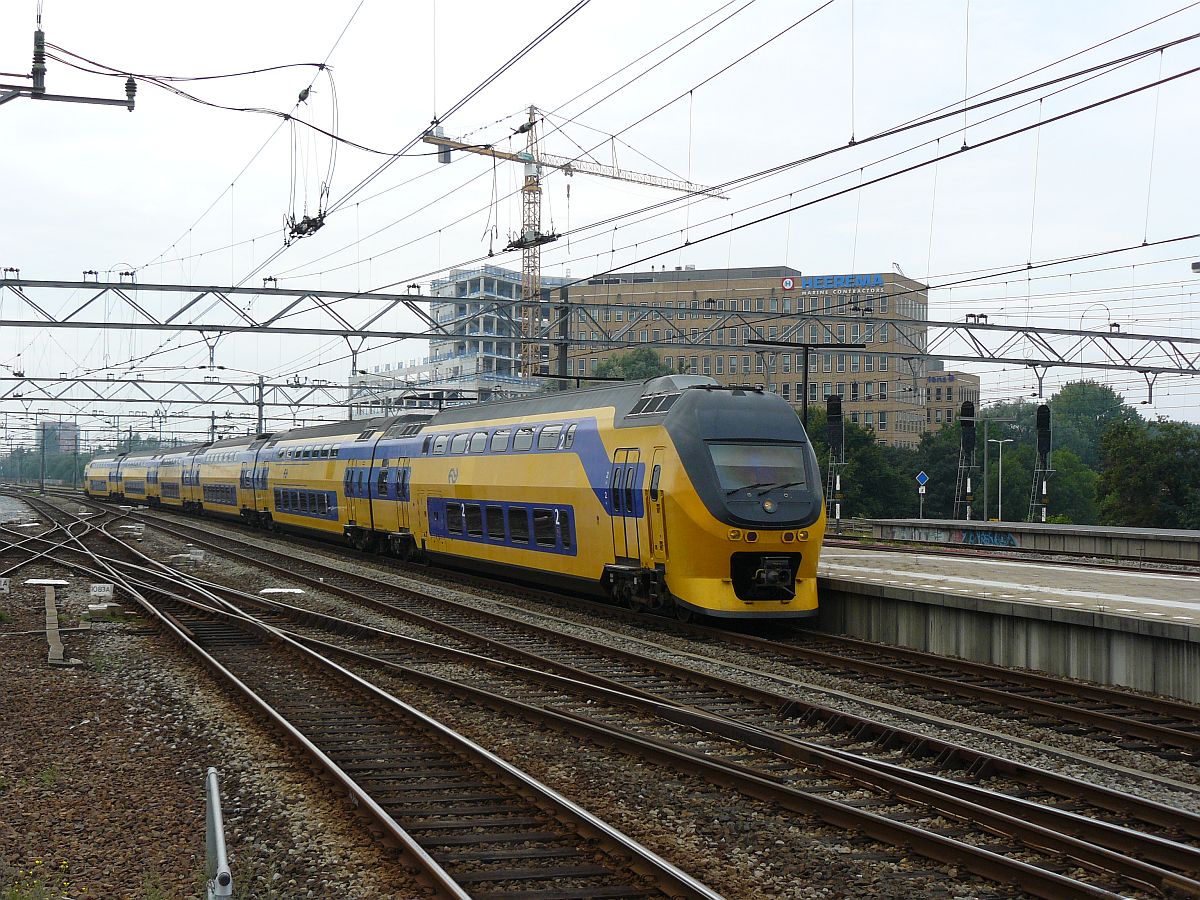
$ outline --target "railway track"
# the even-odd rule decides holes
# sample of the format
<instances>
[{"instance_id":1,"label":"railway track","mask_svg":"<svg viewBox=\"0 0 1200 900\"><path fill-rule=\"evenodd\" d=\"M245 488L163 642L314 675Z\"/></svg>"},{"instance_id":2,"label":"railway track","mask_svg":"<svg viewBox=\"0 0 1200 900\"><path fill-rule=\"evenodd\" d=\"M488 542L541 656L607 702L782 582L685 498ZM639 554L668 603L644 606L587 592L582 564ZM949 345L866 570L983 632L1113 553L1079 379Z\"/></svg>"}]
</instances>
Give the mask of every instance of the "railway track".
<instances>
[{"instance_id":1,"label":"railway track","mask_svg":"<svg viewBox=\"0 0 1200 900\"><path fill-rule=\"evenodd\" d=\"M796 631L782 641L622 610L594 601L524 588L523 595L541 597L555 606L565 605L640 624L651 633L678 634L696 642L698 650L732 647L752 653L756 660L769 661L802 676L804 668L855 679L869 678L877 685L896 686L910 694L1028 725L1041 726L1102 742L1119 749L1148 753L1170 760L1192 762L1200 760L1200 706L1039 674L847 638ZM310 584L378 588L380 580L337 571L315 559L297 560L291 550L277 550L237 537L223 525L214 530L172 516L170 528L215 551L239 554L248 563L270 565L277 574L305 575ZM428 617L437 609L479 617L486 613L467 607L449 607L445 598L409 589L408 603ZM511 585L472 576L462 580L496 590L512 590ZM513 621L511 615L494 619L495 625ZM154 514L140 518L154 524ZM442 613L436 619L452 623Z\"/></svg>"},{"instance_id":2,"label":"railway track","mask_svg":"<svg viewBox=\"0 0 1200 900\"><path fill-rule=\"evenodd\" d=\"M636 654L612 654L612 648L600 647L588 648L595 656L588 665L579 665L579 643L572 639L574 659L563 660L562 651L541 655L516 641L488 641L460 626L447 622L432 622L411 608L412 597L402 606L372 597L345 586L347 580L362 587L365 582L395 595L397 588L362 576L351 576L311 563L299 563L292 554L286 567L277 571L317 587L330 588L342 595L393 616L426 626L474 645L486 644L497 657L509 655L527 666L536 665L595 688L637 698L645 702L660 703L674 693L675 716L709 705L709 718L702 727L691 721L689 727L710 733L717 721L724 729L757 728L760 745L764 740L776 755L784 748L793 764L802 758L811 766L814 752L820 753L822 748L805 747L802 755L803 737L770 727L782 721L788 725L790 714L801 712L824 738L866 746L907 763L904 769L896 768L887 773L911 783L924 777L944 791L950 786L934 774L938 770L965 773L978 784L965 786L977 789L983 780L1010 787L1016 801L1023 799L1020 795L1042 794L1077 807L1082 803L1088 816L1108 817L1110 826L1127 827L1132 820L1152 824L1157 833L1146 836L1153 842L1162 840L1159 850L1199 836L1196 817L1125 795L1025 768L1001 759L948 745L866 721L845 723L845 715L831 710L821 711L811 706L801 711L789 697L752 690L713 678L697 693L697 672L675 671L661 665L639 670ZM472 610L464 614L469 617L482 615L493 635L500 618ZM261 548L250 544L251 555L242 557L251 565L263 564ZM1032 811L1016 803L1008 807L1017 816L1033 822ZM964 789L959 794L956 802L971 803L981 798ZM396 664L381 651L370 664ZM1173 861L1177 871L1189 871L1194 862ZM842 763L861 763L861 754L848 754ZM1112 843L1112 835L1125 832L1109 832L1109 839L1094 838L1098 844ZM305 569L311 567L325 575L304 574ZM530 634L529 626L517 626L517 631ZM1146 858L1154 859L1154 847L1148 848ZM747 708L747 700L756 700L757 708ZM1047 896L1063 896L1057 889ZM876 766L878 776L887 766ZM1004 806L993 798L991 806ZM844 747L828 749L847 753ZM747 742L744 732L736 739ZM209 545L218 550L219 541ZM438 652L455 652L453 647ZM833 765L827 756L824 764ZM1195 853L1189 848L1184 855Z\"/></svg>"},{"instance_id":3,"label":"railway track","mask_svg":"<svg viewBox=\"0 0 1200 900\"><path fill-rule=\"evenodd\" d=\"M107 535L107 545L122 558L116 559L85 551L81 541L68 538L48 548L47 557L85 573L113 579L225 683L307 753L371 816L376 833L399 847L404 859L440 897L679 897L716 899L718 895L571 801L427 715L356 676L332 660L258 621L228 609L223 600L191 576L161 565L153 567L133 548ZM75 558L65 558L72 543Z\"/></svg>"},{"instance_id":4,"label":"railway track","mask_svg":"<svg viewBox=\"0 0 1200 900\"><path fill-rule=\"evenodd\" d=\"M456 696L575 733L579 736L697 773L793 811L816 816L889 843L910 846L932 858L955 863L986 877L1013 883L1040 896L1110 896L1108 889L1130 884L1142 890L1200 893L1200 883L1190 877L1200 868L1200 852L1184 844L993 793L935 776L917 777L899 767L813 746L724 717L699 713L688 704L665 704L614 684L603 685L563 676L546 676L529 668L419 641L224 588L204 587L253 609L255 617L276 627L308 632L294 637L323 651L341 654L358 666L400 674L404 685L419 680L443 695ZM455 680L429 671L430 656L468 670ZM1065 866L1081 866L1102 874L1090 884L1057 873ZM859 793L850 804L829 801L827 793ZM967 844L961 841L964 820L979 830ZM483 668L489 691L474 688ZM329 646L330 635L340 636L340 647ZM823 779L813 783L812 772L819 771Z\"/></svg>"}]
</instances>

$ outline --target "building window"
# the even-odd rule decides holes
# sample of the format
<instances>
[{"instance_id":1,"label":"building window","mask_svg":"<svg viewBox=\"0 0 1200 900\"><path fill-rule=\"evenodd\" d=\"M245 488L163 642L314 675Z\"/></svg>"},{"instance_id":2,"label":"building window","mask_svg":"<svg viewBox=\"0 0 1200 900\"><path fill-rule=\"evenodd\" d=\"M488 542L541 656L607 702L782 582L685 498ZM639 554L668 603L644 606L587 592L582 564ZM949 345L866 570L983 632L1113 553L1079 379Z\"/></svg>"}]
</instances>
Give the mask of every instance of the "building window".
<instances>
[{"instance_id":1,"label":"building window","mask_svg":"<svg viewBox=\"0 0 1200 900\"><path fill-rule=\"evenodd\" d=\"M889 341L889 332L888 323L879 323L879 333L878 342L885 343Z\"/></svg>"},{"instance_id":2,"label":"building window","mask_svg":"<svg viewBox=\"0 0 1200 900\"><path fill-rule=\"evenodd\" d=\"M784 382L781 386L782 390L782 395L784 399L790 401L791 397L791 383Z\"/></svg>"},{"instance_id":3,"label":"building window","mask_svg":"<svg viewBox=\"0 0 1200 900\"><path fill-rule=\"evenodd\" d=\"M782 373L790 373L791 369L791 360L792 358L790 353L785 353L780 355L781 369Z\"/></svg>"},{"instance_id":4,"label":"building window","mask_svg":"<svg viewBox=\"0 0 1200 900\"><path fill-rule=\"evenodd\" d=\"M755 359L755 373L763 373L764 369L764 360L762 354L756 354Z\"/></svg>"},{"instance_id":5,"label":"building window","mask_svg":"<svg viewBox=\"0 0 1200 900\"><path fill-rule=\"evenodd\" d=\"M832 371L832 355L827 353L823 354L822 367L822 372L828 373Z\"/></svg>"},{"instance_id":6,"label":"building window","mask_svg":"<svg viewBox=\"0 0 1200 900\"><path fill-rule=\"evenodd\" d=\"M751 370L751 356L747 354L742 356L742 370L743 374L750 374Z\"/></svg>"},{"instance_id":7,"label":"building window","mask_svg":"<svg viewBox=\"0 0 1200 900\"><path fill-rule=\"evenodd\" d=\"M815 402L818 398L818 391L819 387L817 383L813 382L809 384L809 398L810 402Z\"/></svg>"},{"instance_id":8,"label":"building window","mask_svg":"<svg viewBox=\"0 0 1200 900\"><path fill-rule=\"evenodd\" d=\"M809 343L817 343L819 340L819 328L815 323L809 326Z\"/></svg>"},{"instance_id":9,"label":"building window","mask_svg":"<svg viewBox=\"0 0 1200 900\"><path fill-rule=\"evenodd\" d=\"M880 313L888 313L889 296L885 293L880 295L880 300L879 309Z\"/></svg>"},{"instance_id":10,"label":"building window","mask_svg":"<svg viewBox=\"0 0 1200 900\"><path fill-rule=\"evenodd\" d=\"M840 353L837 356L836 372L842 373L846 371L846 354Z\"/></svg>"},{"instance_id":11,"label":"building window","mask_svg":"<svg viewBox=\"0 0 1200 900\"><path fill-rule=\"evenodd\" d=\"M837 396L845 398L845 383L836 383L835 388L835 392Z\"/></svg>"},{"instance_id":12,"label":"building window","mask_svg":"<svg viewBox=\"0 0 1200 900\"><path fill-rule=\"evenodd\" d=\"M702 361L703 374L710 375L712 371L712 362L711 357L705 356Z\"/></svg>"},{"instance_id":13,"label":"building window","mask_svg":"<svg viewBox=\"0 0 1200 900\"><path fill-rule=\"evenodd\" d=\"M698 367L698 356L692 355L690 362L691 362L690 371L693 374L697 374L699 370Z\"/></svg>"},{"instance_id":14,"label":"building window","mask_svg":"<svg viewBox=\"0 0 1200 900\"><path fill-rule=\"evenodd\" d=\"M940 386L935 388L935 399L940 402L942 398L942 389Z\"/></svg>"},{"instance_id":15,"label":"building window","mask_svg":"<svg viewBox=\"0 0 1200 900\"><path fill-rule=\"evenodd\" d=\"M942 411L940 408L936 410L935 421L940 424L943 420L943 416Z\"/></svg>"},{"instance_id":16,"label":"building window","mask_svg":"<svg viewBox=\"0 0 1200 900\"><path fill-rule=\"evenodd\" d=\"M850 401L859 401L859 394L860 386L859 382L851 382L850 385L851 392Z\"/></svg>"},{"instance_id":17,"label":"building window","mask_svg":"<svg viewBox=\"0 0 1200 900\"><path fill-rule=\"evenodd\" d=\"M874 413L869 411L865 413L864 419L867 426L873 426L874 422Z\"/></svg>"},{"instance_id":18,"label":"building window","mask_svg":"<svg viewBox=\"0 0 1200 900\"><path fill-rule=\"evenodd\" d=\"M881 431L887 431L887 417L888 415L886 411L880 411L878 417L878 429Z\"/></svg>"},{"instance_id":19,"label":"building window","mask_svg":"<svg viewBox=\"0 0 1200 900\"><path fill-rule=\"evenodd\" d=\"M851 354L850 363L851 361L851 372L858 372L860 369L860 358L859 354Z\"/></svg>"},{"instance_id":20,"label":"building window","mask_svg":"<svg viewBox=\"0 0 1200 900\"><path fill-rule=\"evenodd\" d=\"M715 373L718 375L724 375L724 364L725 358L722 356L717 356L715 360Z\"/></svg>"},{"instance_id":21,"label":"building window","mask_svg":"<svg viewBox=\"0 0 1200 900\"><path fill-rule=\"evenodd\" d=\"M878 371L883 372L888 371L888 357L885 355L880 355L878 358Z\"/></svg>"},{"instance_id":22,"label":"building window","mask_svg":"<svg viewBox=\"0 0 1200 900\"><path fill-rule=\"evenodd\" d=\"M824 382L822 385L822 399L827 399L832 393L832 384L829 382Z\"/></svg>"},{"instance_id":23,"label":"building window","mask_svg":"<svg viewBox=\"0 0 1200 900\"><path fill-rule=\"evenodd\" d=\"M736 355L730 355L728 359L729 359L729 374L732 375L737 374L738 369L737 364L737 359L738 359Z\"/></svg>"},{"instance_id":24,"label":"building window","mask_svg":"<svg viewBox=\"0 0 1200 900\"><path fill-rule=\"evenodd\" d=\"M858 424L859 420L859 413L856 411L851 411L851 420L852 424Z\"/></svg>"},{"instance_id":25,"label":"building window","mask_svg":"<svg viewBox=\"0 0 1200 900\"><path fill-rule=\"evenodd\" d=\"M953 386L947 386L946 391L946 401L953 401Z\"/></svg>"},{"instance_id":26,"label":"building window","mask_svg":"<svg viewBox=\"0 0 1200 900\"><path fill-rule=\"evenodd\" d=\"M866 354L863 359L864 361L864 371L869 372L874 371L874 358L871 354Z\"/></svg>"},{"instance_id":27,"label":"building window","mask_svg":"<svg viewBox=\"0 0 1200 900\"><path fill-rule=\"evenodd\" d=\"M851 328L851 341L855 343L859 343L861 339L860 334L860 325L854 324Z\"/></svg>"}]
</instances>

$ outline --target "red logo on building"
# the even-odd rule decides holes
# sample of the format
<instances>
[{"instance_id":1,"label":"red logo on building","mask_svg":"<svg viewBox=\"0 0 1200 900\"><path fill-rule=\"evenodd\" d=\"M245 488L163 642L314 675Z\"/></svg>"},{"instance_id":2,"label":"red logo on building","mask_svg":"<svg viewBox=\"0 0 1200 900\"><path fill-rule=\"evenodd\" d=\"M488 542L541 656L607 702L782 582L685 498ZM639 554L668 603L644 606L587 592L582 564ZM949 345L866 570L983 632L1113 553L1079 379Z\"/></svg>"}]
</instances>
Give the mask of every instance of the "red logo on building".
<instances>
[{"instance_id":1,"label":"red logo on building","mask_svg":"<svg viewBox=\"0 0 1200 900\"><path fill-rule=\"evenodd\" d=\"M795 279L792 277L784 277L782 280L782 289L786 291L793 290L795 286Z\"/></svg>"}]
</instances>

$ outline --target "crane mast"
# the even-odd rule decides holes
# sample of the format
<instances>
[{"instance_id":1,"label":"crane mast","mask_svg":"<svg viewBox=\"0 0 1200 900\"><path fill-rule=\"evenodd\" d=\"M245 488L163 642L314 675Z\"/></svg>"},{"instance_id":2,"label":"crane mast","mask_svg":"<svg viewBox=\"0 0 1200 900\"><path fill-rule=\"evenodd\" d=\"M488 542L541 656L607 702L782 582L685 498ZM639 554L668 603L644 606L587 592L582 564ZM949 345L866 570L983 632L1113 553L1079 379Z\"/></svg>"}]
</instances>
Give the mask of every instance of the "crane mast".
<instances>
[{"instance_id":1,"label":"crane mast","mask_svg":"<svg viewBox=\"0 0 1200 900\"><path fill-rule=\"evenodd\" d=\"M600 164L540 153L537 133L538 109L530 105L527 119L514 134L525 134L526 142L524 152L503 151L489 145L472 144L446 137L438 127L423 135L424 142L440 147L439 162L449 163L451 151L458 150L524 164L524 179L521 190L522 214L522 231L505 249L522 251L522 283L520 311L518 315L521 374L527 378L542 374L549 357L548 346L538 340L543 323L541 289L541 247L557 239L558 235L541 231L542 192L541 181L543 168L557 169L568 175L585 174L706 196L724 198L715 189L685 181L621 169Z\"/></svg>"}]
</instances>

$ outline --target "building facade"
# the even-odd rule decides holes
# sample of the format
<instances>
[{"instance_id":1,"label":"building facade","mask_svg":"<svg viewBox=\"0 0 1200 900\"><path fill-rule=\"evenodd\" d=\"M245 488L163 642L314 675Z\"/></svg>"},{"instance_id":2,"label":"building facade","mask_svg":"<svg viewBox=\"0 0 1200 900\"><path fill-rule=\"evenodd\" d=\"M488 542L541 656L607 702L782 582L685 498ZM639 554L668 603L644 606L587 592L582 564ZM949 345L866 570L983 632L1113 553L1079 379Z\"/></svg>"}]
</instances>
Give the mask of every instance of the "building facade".
<instances>
[{"instance_id":1,"label":"building facade","mask_svg":"<svg viewBox=\"0 0 1200 900\"><path fill-rule=\"evenodd\" d=\"M879 441L898 446L915 446L928 424L923 389L927 372L927 287L896 272L810 276L785 266L710 270L683 268L614 274L569 287L572 346L566 374L586 377L614 350L603 347L606 340L652 345L677 371L708 375L725 385L755 385L777 393L796 406L820 403L833 394L842 396L849 419L875 431Z\"/></svg>"},{"instance_id":2,"label":"building facade","mask_svg":"<svg viewBox=\"0 0 1200 900\"><path fill-rule=\"evenodd\" d=\"M963 401L972 401L978 411L980 394L980 380L978 376L969 373L942 370L939 360L930 360L929 372L919 383L919 389L923 392L926 420L926 430L936 432L956 421Z\"/></svg>"}]
</instances>

